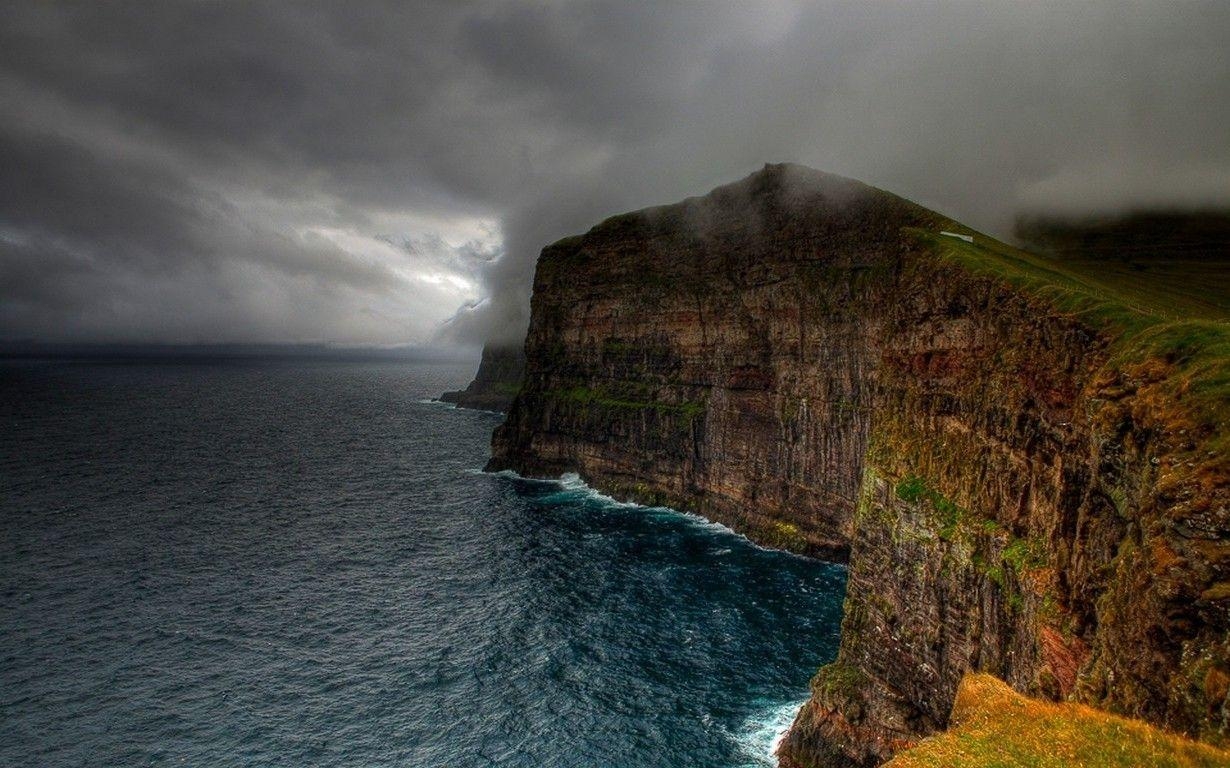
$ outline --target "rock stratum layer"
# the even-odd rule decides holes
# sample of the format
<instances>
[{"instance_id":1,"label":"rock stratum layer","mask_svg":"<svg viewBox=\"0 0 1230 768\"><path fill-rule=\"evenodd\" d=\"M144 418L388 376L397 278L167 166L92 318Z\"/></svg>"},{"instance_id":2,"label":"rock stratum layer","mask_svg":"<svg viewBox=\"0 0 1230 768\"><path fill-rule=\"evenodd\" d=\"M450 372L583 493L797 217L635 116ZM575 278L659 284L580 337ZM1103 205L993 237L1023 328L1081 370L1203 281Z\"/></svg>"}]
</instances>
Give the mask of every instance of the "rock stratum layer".
<instances>
[{"instance_id":1,"label":"rock stratum layer","mask_svg":"<svg viewBox=\"0 0 1230 768\"><path fill-rule=\"evenodd\" d=\"M939 232L972 233L949 219L878 189L796 166L767 166L763 171L697 199L617 217L543 249L535 280L523 386L493 441L491 468L549 477L571 470L611 495L698 512L773 546L850 561L840 657L812 680L813 695L780 748L785 766L874 765L919 736L945 727L959 681L969 669L993 673L1024 693L1088 703L1215 742L1225 741L1230 676L1227 472L1222 418L1228 384L1226 327L1215 321L1175 321L1117 303L1090 284L978 234L973 245Z\"/></svg>"}]
</instances>

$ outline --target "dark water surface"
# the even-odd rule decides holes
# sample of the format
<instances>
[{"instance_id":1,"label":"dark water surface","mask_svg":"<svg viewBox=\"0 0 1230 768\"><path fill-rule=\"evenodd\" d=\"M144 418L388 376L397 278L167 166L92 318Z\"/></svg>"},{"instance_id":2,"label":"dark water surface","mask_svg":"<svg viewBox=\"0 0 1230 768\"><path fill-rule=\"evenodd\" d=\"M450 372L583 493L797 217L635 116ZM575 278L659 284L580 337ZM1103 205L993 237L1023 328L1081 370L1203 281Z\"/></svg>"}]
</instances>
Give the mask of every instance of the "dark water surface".
<instances>
[{"instance_id":1,"label":"dark water surface","mask_svg":"<svg viewBox=\"0 0 1230 768\"><path fill-rule=\"evenodd\" d=\"M9 766L717 766L769 765L769 744L806 695L809 676L835 653L845 575L839 567L761 549L720 527L673 511L617 504L573 482L537 482L481 473L496 414L456 410L421 400L466 380L472 368L395 363L277 362L168 364L0 362L0 765Z\"/></svg>"}]
</instances>

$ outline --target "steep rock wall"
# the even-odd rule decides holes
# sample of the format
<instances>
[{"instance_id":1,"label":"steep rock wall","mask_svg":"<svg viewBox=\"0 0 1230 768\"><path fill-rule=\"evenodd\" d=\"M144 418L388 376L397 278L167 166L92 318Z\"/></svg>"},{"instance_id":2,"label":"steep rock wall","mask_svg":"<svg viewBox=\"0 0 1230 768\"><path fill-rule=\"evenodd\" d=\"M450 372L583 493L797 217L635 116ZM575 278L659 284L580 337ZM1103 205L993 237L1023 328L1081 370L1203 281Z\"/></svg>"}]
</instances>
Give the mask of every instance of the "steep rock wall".
<instances>
[{"instance_id":1,"label":"steep rock wall","mask_svg":"<svg viewBox=\"0 0 1230 768\"><path fill-rule=\"evenodd\" d=\"M1088 701L1213 740L1225 737L1229 675L1225 457L1208 449L1211 425L1176 407L1174 361L1117 356L1108 331L996 275L945 256L946 241L933 233L958 225L911 203L851 181L791 166L767 166L764 171L698 199L616 218L544 250L536 275L524 387L494 439L491 466L542 476L573 470L609 493L700 512L772 545L851 560L840 658L813 679L813 695L781 748L783 765L874 765L914 738L944 726L961 675L969 668L993 672L1024 692Z\"/></svg>"},{"instance_id":2,"label":"steep rock wall","mask_svg":"<svg viewBox=\"0 0 1230 768\"><path fill-rule=\"evenodd\" d=\"M526 354L529 364L522 394L495 438L492 466L543 475L577 470L590 482L622 495L692 509L775 545L844 560L860 477L868 427L872 353L869 324L860 307L885 305L888 277L900 269L909 249L898 234L903 226L931 226L938 218L921 208L852 181L777 166L702 199L609 220L589 234L547 247L538 262Z\"/></svg>"}]
</instances>

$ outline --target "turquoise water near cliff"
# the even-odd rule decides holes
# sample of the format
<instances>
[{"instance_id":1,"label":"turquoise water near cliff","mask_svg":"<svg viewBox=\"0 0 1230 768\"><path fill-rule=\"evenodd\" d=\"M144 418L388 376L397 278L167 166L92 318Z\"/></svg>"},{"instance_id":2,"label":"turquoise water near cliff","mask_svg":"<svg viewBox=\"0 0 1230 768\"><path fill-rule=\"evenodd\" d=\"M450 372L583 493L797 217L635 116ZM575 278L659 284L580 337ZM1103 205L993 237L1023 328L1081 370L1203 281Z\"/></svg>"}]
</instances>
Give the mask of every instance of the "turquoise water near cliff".
<instances>
[{"instance_id":1,"label":"turquoise water near cliff","mask_svg":"<svg viewBox=\"0 0 1230 768\"><path fill-rule=\"evenodd\" d=\"M425 402L431 395L466 383L470 366L284 361L94 363L9 361L0 369L0 765L79 766L771 766L770 743L807 695L807 680L836 650L846 572L837 566L759 548L721 527L674 511L621 504L592 492L575 478L546 482L482 473L490 432L502 417Z\"/></svg>"}]
</instances>

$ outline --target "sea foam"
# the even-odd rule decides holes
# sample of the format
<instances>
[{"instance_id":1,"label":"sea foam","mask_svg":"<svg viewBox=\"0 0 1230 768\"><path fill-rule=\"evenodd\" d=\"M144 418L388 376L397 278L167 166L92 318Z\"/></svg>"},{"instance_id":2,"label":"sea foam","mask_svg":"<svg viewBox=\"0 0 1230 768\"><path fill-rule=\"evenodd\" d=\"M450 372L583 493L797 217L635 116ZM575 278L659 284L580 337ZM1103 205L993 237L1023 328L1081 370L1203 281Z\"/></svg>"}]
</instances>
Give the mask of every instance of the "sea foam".
<instances>
[{"instance_id":1,"label":"sea foam","mask_svg":"<svg viewBox=\"0 0 1230 768\"><path fill-rule=\"evenodd\" d=\"M558 486L562 491L574 495L578 498L600 503L618 509L640 509L667 512L684 518L695 527L708 530L726 536L731 536L756 549L796 557L805 557L789 551L762 545L750 539L743 534L719 522L714 521L695 513L661 505L644 505L629 501L621 501L594 488L582 479L578 473L565 473L557 478L536 478L524 476L513 470L506 469L494 472L488 472L484 470L472 470L476 474L484 474L524 482L553 484ZM835 563L836 566L845 567Z\"/></svg>"},{"instance_id":2,"label":"sea foam","mask_svg":"<svg viewBox=\"0 0 1230 768\"><path fill-rule=\"evenodd\" d=\"M735 738L751 761L748 766L777 766L776 752L789 730L801 707L806 703L806 698L792 702L769 705L759 710L745 721L742 728Z\"/></svg>"}]
</instances>

